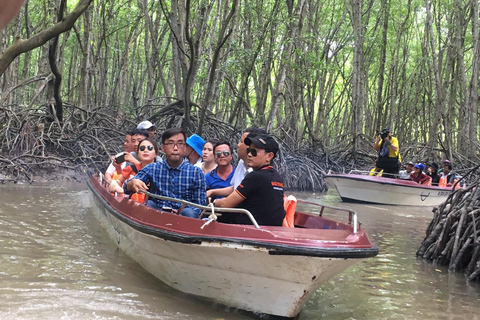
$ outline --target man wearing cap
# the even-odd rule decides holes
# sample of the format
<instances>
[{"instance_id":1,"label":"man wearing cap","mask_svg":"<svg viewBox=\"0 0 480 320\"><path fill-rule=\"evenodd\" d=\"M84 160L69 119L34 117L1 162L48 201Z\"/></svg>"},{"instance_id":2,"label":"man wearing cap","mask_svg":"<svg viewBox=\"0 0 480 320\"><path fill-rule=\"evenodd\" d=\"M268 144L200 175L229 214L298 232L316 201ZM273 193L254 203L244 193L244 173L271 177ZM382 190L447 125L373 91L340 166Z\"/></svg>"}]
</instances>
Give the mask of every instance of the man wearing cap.
<instances>
[{"instance_id":1,"label":"man wearing cap","mask_svg":"<svg viewBox=\"0 0 480 320\"><path fill-rule=\"evenodd\" d=\"M443 171L443 166L446 165L451 164L451 162L447 159L446 159L442 162L442 166L437 170L437 172L440 176Z\"/></svg>"},{"instance_id":2,"label":"man wearing cap","mask_svg":"<svg viewBox=\"0 0 480 320\"><path fill-rule=\"evenodd\" d=\"M266 130L256 127L248 127L244 132L241 137L237 145L237 155L239 159L238 163L236 167L232 178L229 185L231 186L215 190L215 196L220 197L225 197L229 195L239 186L241 182L249 172L254 171L246 165L247 159L247 153L246 151L248 146L245 143L245 139L248 137L254 137L259 134L267 134ZM209 192L206 193L209 195Z\"/></svg>"},{"instance_id":3,"label":"man wearing cap","mask_svg":"<svg viewBox=\"0 0 480 320\"><path fill-rule=\"evenodd\" d=\"M200 168L202 168L202 157L203 149L205 142L203 138L196 134L192 134L186 141L186 150L185 157L189 159L187 160L192 164Z\"/></svg>"},{"instance_id":4,"label":"man wearing cap","mask_svg":"<svg viewBox=\"0 0 480 320\"><path fill-rule=\"evenodd\" d=\"M394 137L390 129L386 128L379 132L378 133L373 148L378 151L379 155L376 161L375 166L379 169L383 169L383 177L395 178L397 174L398 176L400 166L401 158L399 151L398 139Z\"/></svg>"},{"instance_id":5,"label":"man wearing cap","mask_svg":"<svg viewBox=\"0 0 480 320\"><path fill-rule=\"evenodd\" d=\"M148 132L148 137L152 139L154 139L154 137L156 126L151 123L150 121L146 120L147 121L143 121L138 124L137 129L142 130L147 130Z\"/></svg>"},{"instance_id":6,"label":"man wearing cap","mask_svg":"<svg viewBox=\"0 0 480 320\"><path fill-rule=\"evenodd\" d=\"M414 163L410 161L411 162L407 162L405 170L401 170L399 173L398 178L401 179L407 180L411 180L410 176L413 171L414 165Z\"/></svg>"},{"instance_id":7,"label":"man wearing cap","mask_svg":"<svg viewBox=\"0 0 480 320\"><path fill-rule=\"evenodd\" d=\"M254 137L247 137L244 142L249 147L246 149L247 155L247 165L253 169L252 173L247 174L235 191L225 198L215 200L214 205L220 207L237 207L245 209L251 212L259 225L281 226L285 216L285 212L283 204L283 180L279 173L272 167L272 161L279 149L278 144L270 135L261 134ZM240 224L252 224L247 215L235 215L233 222Z\"/></svg>"},{"instance_id":8,"label":"man wearing cap","mask_svg":"<svg viewBox=\"0 0 480 320\"><path fill-rule=\"evenodd\" d=\"M449 161L447 162L446 163L444 160L442 173L440 175L440 185L449 187L452 186L455 181L457 175L452 172L453 167Z\"/></svg>"}]
</instances>

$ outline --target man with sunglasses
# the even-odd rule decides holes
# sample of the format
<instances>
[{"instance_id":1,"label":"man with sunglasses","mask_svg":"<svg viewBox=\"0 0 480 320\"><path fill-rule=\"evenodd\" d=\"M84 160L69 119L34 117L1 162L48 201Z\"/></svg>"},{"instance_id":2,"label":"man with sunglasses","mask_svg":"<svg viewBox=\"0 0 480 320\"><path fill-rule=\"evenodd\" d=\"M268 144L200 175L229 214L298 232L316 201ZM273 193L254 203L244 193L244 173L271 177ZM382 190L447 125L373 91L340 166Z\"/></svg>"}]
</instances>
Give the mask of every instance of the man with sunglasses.
<instances>
[{"instance_id":1,"label":"man with sunglasses","mask_svg":"<svg viewBox=\"0 0 480 320\"><path fill-rule=\"evenodd\" d=\"M180 199L202 205L206 205L206 190L205 177L202 170L189 163L184 157L186 149L186 134L179 128L172 128L165 131L162 135L162 150L166 156L166 160L161 162L156 162L147 166L140 170L134 178L125 182L124 186L125 194L147 190L154 194ZM161 209L166 207L171 208L175 211L179 209L181 204L177 202L173 202L156 199L152 199L148 201L148 205L156 209ZM197 208L186 206L180 213L181 215L194 218L198 218L201 210ZM146 187L149 182L151 187Z\"/></svg>"},{"instance_id":2,"label":"man with sunglasses","mask_svg":"<svg viewBox=\"0 0 480 320\"><path fill-rule=\"evenodd\" d=\"M272 167L272 162L279 149L278 144L270 135L261 134L254 137L248 136L245 140L247 156L247 165L253 169L252 173L247 174L235 191L225 198L215 200L214 205L220 207L237 207L249 210L260 225L281 226L285 216L285 212L283 204L283 180L279 173ZM244 215L233 216L232 222L240 224L252 224L248 216ZM230 219L232 215L228 216L223 219ZM222 222L227 220L219 219Z\"/></svg>"},{"instance_id":3,"label":"man with sunglasses","mask_svg":"<svg viewBox=\"0 0 480 320\"><path fill-rule=\"evenodd\" d=\"M222 197L225 195L215 193L216 191L225 188L229 187L236 168L232 164L232 155L230 143L226 141L218 141L215 145L213 149L215 160L217 167L205 175L207 188L207 197L213 198L213 199Z\"/></svg>"},{"instance_id":4,"label":"man with sunglasses","mask_svg":"<svg viewBox=\"0 0 480 320\"><path fill-rule=\"evenodd\" d=\"M237 145L237 154L239 159L229 186L225 188L215 190L215 195L225 197L229 195L234 191L249 172L254 171L246 165L247 159L247 155L246 151L247 147L244 140L248 137L253 137L259 134L267 134L266 130L256 127L248 127L241 136L240 140Z\"/></svg>"}]
</instances>

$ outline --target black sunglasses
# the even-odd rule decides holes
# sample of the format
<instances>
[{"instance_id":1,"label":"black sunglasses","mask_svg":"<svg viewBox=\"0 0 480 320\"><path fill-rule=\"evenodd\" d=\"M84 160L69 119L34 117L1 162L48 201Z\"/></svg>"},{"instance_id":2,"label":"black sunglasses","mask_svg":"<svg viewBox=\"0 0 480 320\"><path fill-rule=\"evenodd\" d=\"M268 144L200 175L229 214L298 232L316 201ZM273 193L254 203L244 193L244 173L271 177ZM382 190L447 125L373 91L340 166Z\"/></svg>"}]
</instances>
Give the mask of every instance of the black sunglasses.
<instances>
[{"instance_id":1,"label":"black sunglasses","mask_svg":"<svg viewBox=\"0 0 480 320\"><path fill-rule=\"evenodd\" d=\"M139 147L140 152L141 151L145 151L145 147L146 148L150 151L152 151L154 148L154 146L150 145L147 146L143 145Z\"/></svg>"},{"instance_id":2,"label":"black sunglasses","mask_svg":"<svg viewBox=\"0 0 480 320\"><path fill-rule=\"evenodd\" d=\"M258 154L258 150L256 149L251 148L247 148L246 150L247 154L249 153L254 157L256 157ZM266 153L267 153L266 149L265 152Z\"/></svg>"},{"instance_id":3,"label":"black sunglasses","mask_svg":"<svg viewBox=\"0 0 480 320\"><path fill-rule=\"evenodd\" d=\"M224 151L222 152L216 152L215 154L217 158L221 157L222 155L222 154L226 157L228 157L231 153L228 151Z\"/></svg>"}]
</instances>

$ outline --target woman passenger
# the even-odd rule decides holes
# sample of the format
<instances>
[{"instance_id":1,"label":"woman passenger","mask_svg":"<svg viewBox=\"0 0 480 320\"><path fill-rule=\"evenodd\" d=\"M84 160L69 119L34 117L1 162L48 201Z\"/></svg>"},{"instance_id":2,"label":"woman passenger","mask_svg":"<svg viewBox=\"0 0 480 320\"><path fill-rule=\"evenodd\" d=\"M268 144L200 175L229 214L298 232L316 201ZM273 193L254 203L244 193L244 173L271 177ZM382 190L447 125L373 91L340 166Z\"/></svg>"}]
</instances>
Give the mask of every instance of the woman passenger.
<instances>
[{"instance_id":1,"label":"woman passenger","mask_svg":"<svg viewBox=\"0 0 480 320\"><path fill-rule=\"evenodd\" d=\"M202 156L203 160L202 167L204 174L206 174L213 170L217 167L217 164L216 164L213 150L214 146L218 140L216 139L210 139L205 142L202 152Z\"/></svg>"},{"instance_id":2,"label":"woman passenger","mask_svg":"<svg viewBox=\"0 0 480 320\"><path fill-rule=\"evenodd\" d=\"M123 169L122 173L117 180L112 180L109 188L110 192L124 193L123 186L124 181L133 177L137 174L136 173L144 167L154 162L159 152L158 146L156 142L150 138L146 138L139 143L137 153L140 163L133 165L133 164ZM130 197L134 199L137 197ZM139 201L139 198L135 199Z\"/></svg>"},{"instance_id":3,"label":"woman passenger","mask_svg":"<svg viewBox=\"0 0 480 320\"><path fill-rule=\"evenodd\" d=\"M425 168L424 164L422 163L417 163L414 167L414 172L412 172L410 176L412 180L420 184L428 185L432 184L431 183L432 178L422 172Z\"/></svg>"}]
</instances>

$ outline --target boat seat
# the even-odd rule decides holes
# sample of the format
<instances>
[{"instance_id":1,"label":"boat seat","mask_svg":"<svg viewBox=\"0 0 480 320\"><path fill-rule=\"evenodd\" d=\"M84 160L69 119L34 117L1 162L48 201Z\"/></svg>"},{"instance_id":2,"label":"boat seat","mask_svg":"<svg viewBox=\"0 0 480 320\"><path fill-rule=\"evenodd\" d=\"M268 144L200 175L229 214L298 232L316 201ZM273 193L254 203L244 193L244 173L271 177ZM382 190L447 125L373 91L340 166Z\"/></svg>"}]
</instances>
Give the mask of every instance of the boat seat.
<instances>
[{"instance_id":1,"label":"boat seat","mask_svg":"<svg viewBox=\"0 0 480 320\"><path fill-rule=\"evenodd\" d=\"M288 196L288 197L284 196L284 207L286 214L285 218L284 218L282 226L285 227L295 228L294 222L295 214L296 210L297 200L293 195Z\"/></svg>"}]
</instances>

